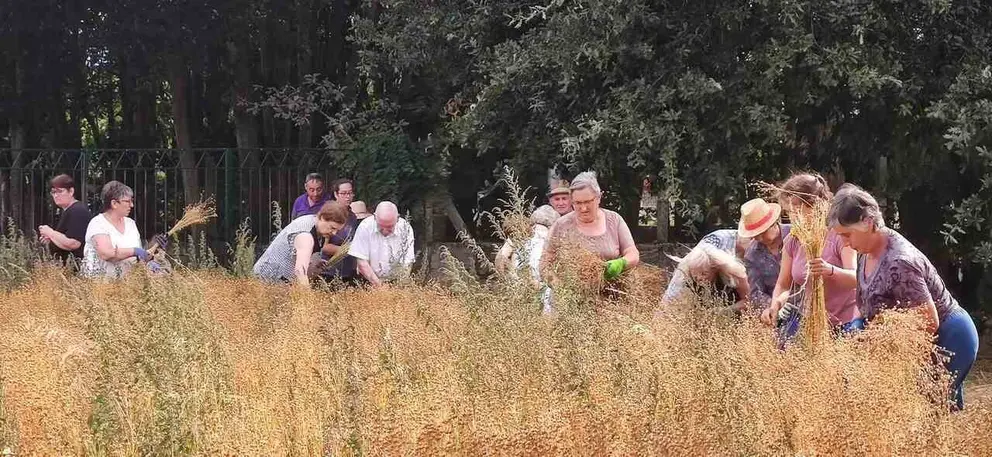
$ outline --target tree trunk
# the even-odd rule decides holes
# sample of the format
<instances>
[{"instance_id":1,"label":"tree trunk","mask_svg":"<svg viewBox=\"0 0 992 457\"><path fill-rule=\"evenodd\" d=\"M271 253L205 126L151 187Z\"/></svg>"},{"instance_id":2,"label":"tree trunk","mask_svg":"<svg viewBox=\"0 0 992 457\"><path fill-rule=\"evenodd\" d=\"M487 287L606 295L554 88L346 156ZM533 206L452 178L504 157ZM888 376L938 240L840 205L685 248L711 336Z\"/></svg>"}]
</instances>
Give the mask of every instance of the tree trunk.
<instances>
[{"instance_id":1,"label":"tree trunk","mask_svg":"<svg viewBox=\"0 0 992 457\"><path fill-rule=\"evenodd\" d=\"M14 57L14 94L19 106L16 114L10 121L9 134L12 158L11 164L9 193L11 216L19 228L24 229L26 222L24 209L23 192L24 178L23 173L24 159L22 149L27 148L27 130L25 122L29 117L30 104L24 100L26 78L25 57L22 53Z\"/></svg>"},{"instance_id":2,"label":"tree trunk","mask_svg":"<svg viewBox=\"0 0 992 457\"><path fill-rule=\"evenodd\" d=\"M463 233L470 238L472 237L467 225L459 213L450 193L445 192L441 197L439 202L442 206L449 220L457 233Z\"/></svg>"},{"instance_id":3,"label":"tree trunk","mask_svg":"<svg viewBox=\"0 0 992 457\"><path fill-rule=\"evenodd\" d=\"M189 69L185 60L182 56L173 55L168 58L168 70L172 95L172 111L176 147L179 151L179 161L182 172L185 202L189 204L199 200L200 188L196 159L193 151L190 130L189 107Z\"/></svg>"},{"instance_id":4,"label":"tree trunk","mask_svg":"<svg viewBox=\"0 0 992 457\"><path fill-rule=\"evenodd\" d=\"M312 0L297 0L296 19L296 44L297 62L296 60L297 78L298 82L302 84L305 76L311 73L313 60L312 41L313 32L312 19L316 12L313 9ZM312 146L312 129L309 124L298 127L298 147L303 148L308 148Z\"/></svg>"},{"instance_id":5,"label":"tree trunk","mask_svg":"<svg viewBox=\"0 0 992 457\"><path fill-rule=\"evenodd\" d=\"M656 221L657 237L656 242L660 244L669 242L670 216L670 205L666 189L662 189L656 192L657 197L656 204Z\"/></svg>"}]
</instances>

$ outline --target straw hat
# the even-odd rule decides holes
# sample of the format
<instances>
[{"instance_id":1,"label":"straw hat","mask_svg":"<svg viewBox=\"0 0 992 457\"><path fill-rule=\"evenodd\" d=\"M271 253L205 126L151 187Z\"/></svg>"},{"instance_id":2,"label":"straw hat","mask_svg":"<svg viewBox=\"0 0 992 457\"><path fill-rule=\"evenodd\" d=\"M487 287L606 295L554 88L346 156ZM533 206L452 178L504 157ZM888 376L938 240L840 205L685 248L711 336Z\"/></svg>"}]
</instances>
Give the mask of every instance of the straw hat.
<instances>
[{"instance_id":1,"label":"straw hat","mask_svg":"<svg viewBox=\"0 0 992 457\"><path fill-rule=\"evenodd\" d=\"M571 193L568 182L560 179L548 193L547 196L549 198L555 195L567 194Z\"/></svg>"},{"instance_id":2,"label":"straw hat","mask_svg":"<svg viewBox=\"0 0 992 457\"><path fill-rule=\"evenodd\" d=\"M760 198L756 198L745 203L741 207L741 216L738 231L738 236L742 237L751 238L761 234L767 230L773 225L778 222L781 215L781 206L776 203L768 203L764 200Z\"/></svg>"},{"instance_id":3,"label":"straw hat","mask_svg":"<svg viewBox=\"0 0 992 457\"><path fill-rule=\"evenodd\" d=\"M350 204L350 208L352 212L356 215L359 220L361 220L371 216L367 209L365 202L361 201L355 201Z\"/></svg>"}]
</instances>

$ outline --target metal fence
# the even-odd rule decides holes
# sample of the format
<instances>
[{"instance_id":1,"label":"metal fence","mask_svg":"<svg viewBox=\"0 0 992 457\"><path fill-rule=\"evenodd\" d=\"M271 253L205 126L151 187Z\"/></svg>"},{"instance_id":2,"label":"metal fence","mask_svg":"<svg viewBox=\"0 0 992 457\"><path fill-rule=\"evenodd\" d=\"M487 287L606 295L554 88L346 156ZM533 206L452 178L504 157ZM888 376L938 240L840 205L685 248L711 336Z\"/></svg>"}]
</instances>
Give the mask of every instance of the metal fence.
<instances>
[{"instance_id":1,"label":"metal fence","mask_svg":"<svg viewBox=\"0 0 992 457\"><path fill-rule=\"evenodd\" d=\"M272 238L277 218L288 222L292 203L304 190L303 180L308 173L317 172L323 174L328 183L337 177L332 165L339 151L320 149L259 149L214 148L183 151L172 149L104 149L100 150L0 149L0 218L5 229L10 219L26 234L32 234L42 224L55 224L56 210L49 193L49 179L61 173L71 174L76 182L76 197L87 204L94 215L102 210L99 194L103 184L111 180L122 181L135 190L135 206L132 214L143 237L164 232L181 216L190 199L212 196L217 202L219 219L207 229L212 244L219 245L232 240L239 225L247 219L260 245ZM273 202L277 202L281 210L277 213L273 211Z\"/></svg>"}]
</instances>

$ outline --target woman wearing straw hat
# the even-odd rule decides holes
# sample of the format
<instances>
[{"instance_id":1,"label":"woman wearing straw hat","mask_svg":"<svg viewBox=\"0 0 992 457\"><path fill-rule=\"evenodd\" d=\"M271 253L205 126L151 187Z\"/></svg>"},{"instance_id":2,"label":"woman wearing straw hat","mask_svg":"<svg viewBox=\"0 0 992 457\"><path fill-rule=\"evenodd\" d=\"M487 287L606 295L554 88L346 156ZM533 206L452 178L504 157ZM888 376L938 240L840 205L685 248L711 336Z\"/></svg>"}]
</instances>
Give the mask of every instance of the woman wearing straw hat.
<instances>
[{"instance_id":1,"label":"woman wearing straw hat","mask_svg":"<svg viewBox=\"0 0 992 457\"><path fill-rule=\"evenodd\" d=\"M870 322L883 310L898 308L911 308L921 311L927 322L929 332L936 334L936 345L951 353L944 365L953 376L950 394L953 409L962 409L964 405L962 383L976 360L979 342L976 326L971 317L950 293L935 268L926 256L900 234L887 227L877 201L867 192L855 186L846 185L839 190L832 202L828 216L828 221L844 243L859 253L856 274L856 291L858 306L863 317Z\"/></svg>"},{"instance_id":2,"label":"woman wearing straw hat","mask_svg":"<svg viewBox=\"0 0 992 457\"><path fill-rule=\"evenodd\" d=\"M846 247L836 232L831 230L824 241L822 257L808 262L803 248L794 232L785 238L779 277L777 281L770 306L762 312L761 321L768 325L774 325L779 317L784 321L783 336L789 338L798 330L799 311L794 304L801 302L801 292L793 294L794 284L805 285L808 274L823 276L826 308L831 325L841 331L849 331L863 328L863 322L857 308L855 289L856 285L855 273L857 254L852 248ZM818 174L798 173L787 179L780 187L778 200L784 203L791 215L800 212L808 215L816 202L831 202L833 195L825 179Z\"/></svg>"},{"instance_id":3,"label":"woman wearing straw hat","mask_svg":"<svg viewBox=\"0 0 992 457\"><path fill-rule=\"evenodd\" d=\"M741 216L738 229L738 236L752 238L754 241L745 253L744 262L747 272L749 287L749 298L752 307L761 310L769 306L779 274L783 241L792 227L780 223L781 207L778 203L769 203L759 197L741 205Z\"/></svg>"}]
</instances>

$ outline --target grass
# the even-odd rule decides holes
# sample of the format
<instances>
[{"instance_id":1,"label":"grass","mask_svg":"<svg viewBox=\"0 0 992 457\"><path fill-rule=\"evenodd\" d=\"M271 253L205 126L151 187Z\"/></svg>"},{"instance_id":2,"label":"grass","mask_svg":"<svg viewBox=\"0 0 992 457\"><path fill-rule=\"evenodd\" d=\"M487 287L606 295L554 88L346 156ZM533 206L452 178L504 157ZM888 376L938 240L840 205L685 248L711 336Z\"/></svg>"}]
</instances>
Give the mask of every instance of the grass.
<instances>
[{"instance_id":1,"label":"grass","mask_svg":"<svg viewBox=\"0 0 992 457\"><path fill-rule=\"evenodd\" d=\"M894 313L857 338L827 339L813 351L801 346L779 351L773 333L753 319L736 320L711 313L712 299L701 297L680 311L656 309L665 281L660 270L642 265L614 284L601 282L601 262L564 247L559 252L554 315L541 315L539 294L532 283L495 276L480 280L448 253L442 252L444 280L438 283L410 280L383 289L331 291L267 285L249 278L254 240L245 226L231 248L234 260L230 271L178 269L172 276L151 278L139 270L118 284L78 279L47 265L32 266L0 295L0 323L6 341L0 347L0 443L18 455L142 456L171 455L796 455L988 455L992 445L992 397L969 397L966 411L949 415L942 391L948 376L930 365L932 345L917 328L920 317L914 313ZM522 207L499 218L519 216Z\"/></svg>"},{"instance_id":2,"label":"grass","mask_svg":"<svg viewBox=\"0 0 992 457\"><path fill-rule=\"evenodd\" d=\"M653 318L652 305L624 309L619 301L605 302L624 312L602 312L604 302L566 283L556 291L560 311L556 317L540 316L537 298L526 285L479 282L452 268L451 286L411 285L374 291L358 290L330 293L271 286L218 273L197 272L152 279L139 273L116 285L70 279L53 269L40 269L33 280L2 297L0 319L8 343L0 347L2 436L19 455L352 455L604 454L819 455L840 453L866 455L982 455L988 452L992 427L991 402L970 403L964 413L949 415L932 400L937 394L939 373L928 372L930 344L913 329L915 315L895 314L859 339L829 340L816 353L776 350L773 335L758 323L711 317L703 308Z\"/></svg>"}]
</instances>

